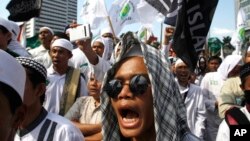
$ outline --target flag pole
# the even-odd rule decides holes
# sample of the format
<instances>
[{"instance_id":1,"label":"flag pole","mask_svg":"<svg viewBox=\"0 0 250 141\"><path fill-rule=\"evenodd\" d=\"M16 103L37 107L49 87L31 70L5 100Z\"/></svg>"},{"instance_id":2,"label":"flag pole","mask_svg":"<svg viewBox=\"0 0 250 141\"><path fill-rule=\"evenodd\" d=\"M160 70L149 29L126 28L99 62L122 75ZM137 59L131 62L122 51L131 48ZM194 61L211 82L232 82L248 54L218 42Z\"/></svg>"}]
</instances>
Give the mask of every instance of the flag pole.
<instances>
[{"instance_id":1,"label":"flag pole","mask_svg":"<svg viewBox=\"0 0 250 141\"><path fill-rule=\"evenodd\" d=\"M161 27L160 32L161 30L160 35L160 50L162 47L162 43L163 45L162 41L163 35L162 31L163 33L163 23L161 21Z\"/></svg>"},{"instance_id":2,"label":"flag pole","mask_svg":"<svg viewBox=\"0 0 250 141\"><path fill-rule=\"evenodd\" d=\"M112 31L114 43L117 44L116 37L113 26L111 21L110 16L107 16L108 22L110 27Z\"/></svg>"},{"instance_id":3,"label":"flag pole","mask_svg":"<svg viewBox=\"0 0 250 141\"><path fill-rule=\"evenodd\" d=\"M145 44L147 44L147 35L148 37L147 33L148 31L146 27L145 28Z\"/></svg>"}]
</instances>

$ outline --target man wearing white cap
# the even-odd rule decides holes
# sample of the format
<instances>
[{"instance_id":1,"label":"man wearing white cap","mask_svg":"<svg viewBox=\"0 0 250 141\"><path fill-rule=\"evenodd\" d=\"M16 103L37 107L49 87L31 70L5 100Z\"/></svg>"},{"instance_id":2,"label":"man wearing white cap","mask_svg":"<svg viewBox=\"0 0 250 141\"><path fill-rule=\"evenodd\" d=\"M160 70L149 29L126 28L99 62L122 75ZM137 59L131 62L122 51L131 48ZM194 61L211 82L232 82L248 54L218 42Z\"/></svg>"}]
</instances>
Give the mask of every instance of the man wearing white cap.
<instances>
[{"instance_id":1,"label":"man wearing white cap","mask_svg":"<svg viewBox=\"0 0 250 141\"><path fill-rule=\"evenodd\" d=\"M29 51L29 52L35 60L42 64L47 68L49 68L50 67L52 63L51 64L51 59L49 55L49 52L52 38L54 33L52 29L48 27L41 27L39 31L39 40L41 41L41 45L38 47L34 49L30 50Z\"/></svg>"},{"instance_id":2,"label":"man wearing white cap","mask_svg":"<svg viewBox=\"0 0 250 141\"><path fill-rule=\"evenodd\" d=\"M20 124L23 120L25 115L25 106L23 105L24 91L26 76L24 68L11 56L9 54L2 50L0 50L0 140L3 141L12 141L15 135L16 131ZM5 65L7 61L8 65Z\"/></svg>"},{"instance_id":3,"label":"man wearing white cap","mask_svg":"<svg viewBox=\"0 0 250 141\"><path fill-rule=\"evenodd\" d=\"M23 104L27 107L27 111L26 116L24 120L19 128L17 133L15 137L15 141L36 141L43 140L50 141L48 140L59 141L65 141L63 140L72 141L84 141L83 136L79 129L74 126L70 121L56 114L51 113L46 111L42 106L45 97L47 72L45 67L41 64L30 58L24 57L16 57L20 64L22 64L26 71L27 76L25 88Z\"/></svg>"},{"instance_id":4,"label":"man wearing white cap","mask_svg":"<svg viewBox=\"0 0 250 141\"><path fill-rule=\"evenodd\" d=\"M218 111L218 99L223 85L227 79L233 77L237 74L238 75L239 68L241 63L242 57L241 55L228 55L222 62L221 64L216 72L212 72L206 73L203 79L202 79L200 87L204 90L203 91L205 98L205 105L207 110L207 114L206 135L206 141L215 141L218 130L218 128L222 120L219 116Z\"/></svg>"},{"instance_id":5,"label":"man wearing white cap","mask_svg":"<svg viewBox=\"0 0 250 141\"><path fill-rule=\"evenodd\" d=\"M64 115L67 111L72 105L77 97L86 95L88 94L85 80L84 79L81 75L79 69L75 69L71 67L68 66L68 61L72 56L73 45L67 40L65 39L57 39L52 43L50 53L51 58L52 62L52 66L47 69L48 83L46 93L46 99L44 105L45 109L46 109L50 112L62 115Z\"/></svg>"},{"instance_id":6,"label":"man wearing white cap","mask_svg":"<svg viewBox=\"0 0 250 141\"><path fill-rule=\"evenodd\" d=\"M1 49L7 52L12 56L14 57L18 57L19 55L16 53L8 49L8 46L12 39L12 35L11 30L12 30L10 21L7 20L0 17L0 49Z\"/></svg>"},{"instance_id":7,"label":"man wearing white cap","mask_svg":"<svg viewBox=\"0 0 250 141\"><path fill-rule=\"evenodd\" d=\"M175 68L176 80L177 83L187 111L187 122L191 132L202 140L204 140L205 132L206 110L204 99L205 101L205 99L201 88L198 86L189 82L191 76L191 72L189 67L180 59L178 59L175 64Z\"/></svg>"},{"instance_id":8,"label":"man wearing white cap","mask_svg":"<svg viewBox=\"0 0 250 141\"><path fill-rule=\"evenodd\" d=\"M11 26L11 29L12 39L8 45L8 49L9 49L14 52L21 56L24 56L29 57L30 55L24 47L22 47L22 46L17 40L20 30L20 29L17 23L10 21L9 22Z\"/></svg>"}]
</instances>

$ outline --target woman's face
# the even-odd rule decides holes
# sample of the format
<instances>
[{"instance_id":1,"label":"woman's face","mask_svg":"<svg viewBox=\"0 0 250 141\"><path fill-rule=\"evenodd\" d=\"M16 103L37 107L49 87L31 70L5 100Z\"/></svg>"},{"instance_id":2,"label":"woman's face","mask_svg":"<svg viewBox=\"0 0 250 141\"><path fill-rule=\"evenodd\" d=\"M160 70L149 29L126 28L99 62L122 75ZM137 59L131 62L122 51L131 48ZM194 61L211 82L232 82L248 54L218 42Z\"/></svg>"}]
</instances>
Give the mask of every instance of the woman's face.
<instances>
[{"instance_id":1,"label":"woman's face","mask_svg":"<svg viewBox=\"0 0 250 141\"><path fill-rule=\"evenodd\" d=\"M143 58L139 57L131 57L124 60L118 68L114 78L120 81L123 86L117 97L111 99L112 107L114 108L119 124L120 130L123 136L127 138L139 138L147 136L151 134L152 135L155 131L154 124L153 101L152 93L151 89L151 85L149 84L144 92L140 94L133 94L129 86L131 79L135 76L140 74L148 78L148 74L147 69L143 61Z\"/></svg>"}]
</instances>

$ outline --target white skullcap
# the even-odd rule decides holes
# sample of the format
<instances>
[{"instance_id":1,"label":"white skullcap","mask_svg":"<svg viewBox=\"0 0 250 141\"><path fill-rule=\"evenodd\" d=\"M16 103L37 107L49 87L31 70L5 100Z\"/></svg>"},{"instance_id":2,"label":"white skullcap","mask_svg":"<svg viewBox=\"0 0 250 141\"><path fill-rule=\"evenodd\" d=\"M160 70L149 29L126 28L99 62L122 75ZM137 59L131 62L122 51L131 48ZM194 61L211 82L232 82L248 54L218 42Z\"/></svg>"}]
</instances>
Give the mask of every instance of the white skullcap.
<instances>
[{"instance_id":1,"label":"white skullcap","mask_svg":"<svg viewBox=\"0 0 250 141\"><path fill-rule=\"evenodd\" d=\"M184 63L181 59L177 59L177 61L175 62L175 66L176 68L179 64Z\"/></svg>"},{"instance_id":2,"label":"white skullcap","mask_svg":"<svg viewBox=\"0 0 250 141\"><path fill-rule=\"evenodd\" d=\"M104 46L104 43L101 37L96 37L98 38L93 39L91 45L92 47L94 43L95 42L99 42L103 44Z\"/></svg>"},{"instance_id":3,"label":"white skullcap","mask_svg":"<svg viewBox=\"0 0 250 141\"><path fill-rule=\"evenodd\" d=\"M11 31L11 26L10 21L9 21L5 19L0 17L0 25L1 25L6 28L10 33Z\"/></svg>"},{"instance_id":4,"label":"white skullcap","mask_svg":"<svg viewBox=\"0 0 250 141\"><path fill-rule=\"evenodd\" d=\"M42 27L39 29L39 33L40 32L44 30L49 30L53 36L54 34L54 32L51 28L47 27Z\"/></svg>"},{"instance_id":5,"label":"white skullcap","mask_svg":"<svg viewBox=\"0 0 250 141\"><path fill-rule=\"evenodd\" d=\"M23 101L25 85L26 78L26 74L25 70L21 64L19 64L17 60L13 57L9 55L9 54L2 50L0 50L0 82L1 82L9 86L15 90L19 95L22 100Z\"/></svg>"},{"instance_id":6,"label":"white skullcap","mask_svg":"<svg viewBox=\"0 0 250 141\"><path fill-rule=\"evenodd\" d=\"M20 29L17 23L13 22L14 21L9 21L11 25L12 41L13 40L17 40L20 30Z\"/></svg>"},{"instance_id":7,"label":"white skullcap","mask_svg":"<svg viewBox=\"0 0 250 141\"><path fill-rule=\"evenodd\" d=\"M108 27L104 28L101 30L101 35L105 34L106 33L111 33L112 35L112 30Z\"/></svg>"},{"instance_id":8,"label":"white skullcap","mask_svg":"<svg viewBox=\"0 0 250 141\"><path fill-rule=\"evenodd\" d=\"M60 38L62 39L57 39L52 43L52 47L59 47L64 48L70 51L70 53L73 49L73 46L71 42L65 39Z\"/></svg>"}]
</instances>

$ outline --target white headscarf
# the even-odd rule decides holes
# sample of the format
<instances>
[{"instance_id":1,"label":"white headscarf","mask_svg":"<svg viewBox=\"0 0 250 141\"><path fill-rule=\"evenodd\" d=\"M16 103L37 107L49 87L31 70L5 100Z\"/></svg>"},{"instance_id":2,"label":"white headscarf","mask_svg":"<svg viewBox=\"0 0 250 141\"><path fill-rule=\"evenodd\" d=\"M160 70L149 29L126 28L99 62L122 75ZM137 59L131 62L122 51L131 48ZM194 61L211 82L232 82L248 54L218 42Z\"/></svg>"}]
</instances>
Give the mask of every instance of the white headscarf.
<instances>
[{"instance_id":1,"label":"white headscarf","mask_svg":"<svg viewBox=\"0 0 250 141\"><path fill-rule=\"evenodd\" d=\"M99 36L97 37L96 38L92 40L92 47L94 43L95 42L99 42L103 44L104 46L104 51L102 55L102 57L104 60L108 60L112 57L111 56L113 49L113 43L112 39L108 38L99 37Z\"/></svg>"},{"instance_id":2,"label":"white headscarf","mask_svg":"<svg viewBox=\"0 0 250 141\"><path fill-rule=\"evenodd\" d=\"M217 71L221 76L223 80L226 80L228 78L228 74L232 71L234 67L242 61L242 56L240 55L228 55L222 62Z\"/></svg>"}]
</instances>

